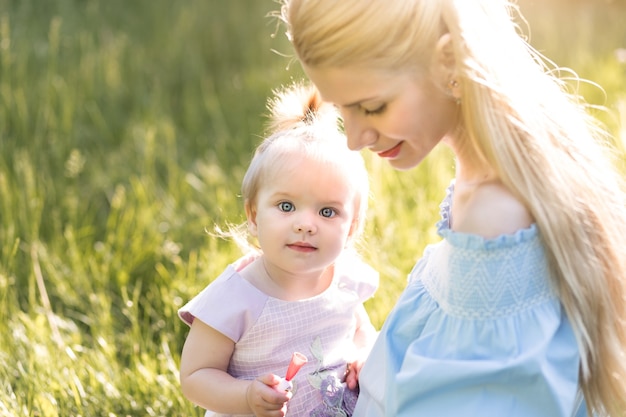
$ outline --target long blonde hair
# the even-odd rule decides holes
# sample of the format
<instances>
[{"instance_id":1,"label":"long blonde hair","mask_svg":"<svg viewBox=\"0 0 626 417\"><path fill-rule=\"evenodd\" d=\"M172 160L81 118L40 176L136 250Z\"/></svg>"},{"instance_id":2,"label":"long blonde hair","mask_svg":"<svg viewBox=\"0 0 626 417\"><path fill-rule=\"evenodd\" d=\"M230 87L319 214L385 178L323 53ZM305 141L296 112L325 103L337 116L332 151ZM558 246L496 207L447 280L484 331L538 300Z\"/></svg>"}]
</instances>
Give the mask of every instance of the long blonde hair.
<instances>
[{"instance_id":1,"label":"long blonde hair","mask_svg":"<svg viewBox=\"0 0 626 417\"><path fill-rule=\"evenodd\" d=\"M374 69L393 71L428 70L435 54L435 46L443 34L449 34L454 51L455 77L461 88L462 127L466 133L475 158L493 168L507 187L529 208L539 228L552 268L553 283L575 331L581 354L580 374L582 387L589 409L600 415L624 415L626 408L626 192L622 174L613 162L618 153L610 147L610 137L589 114L582 99L569 90L573 84L565 81L563 73L527 43L514 19L519 11L514 3L501 0L411 0L329 1L284 0L280 18L287 23L289 36L300 60L310 67L334 67L362 65Z\"/></svg>"}]
</instances>

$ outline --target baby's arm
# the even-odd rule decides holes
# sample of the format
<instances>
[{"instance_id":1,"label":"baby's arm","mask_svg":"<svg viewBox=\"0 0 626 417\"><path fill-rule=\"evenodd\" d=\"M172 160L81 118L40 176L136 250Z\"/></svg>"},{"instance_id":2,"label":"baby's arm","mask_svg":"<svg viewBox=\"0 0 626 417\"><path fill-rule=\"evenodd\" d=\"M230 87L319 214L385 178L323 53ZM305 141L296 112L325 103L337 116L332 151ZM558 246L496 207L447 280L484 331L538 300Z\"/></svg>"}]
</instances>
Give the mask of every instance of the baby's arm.
<instances>
[{"instance_id":1,"label":"baby's arm","mask_svg":"<svg viewBox=\"0 0 626 417\"><path fill-rule=\"evenodd\" d=\"M281 381L278 376L270 374L262 376L255 380L251 381L237 379L227 373L228 365L234 349L234 341L197 319L192 324L181 355L180 380L183 393L190 401L204 408L215 412L229 414L253 414L257 416L282 417L286 410L286 403L289 399L291 394L279 391L273 388Z\"/></svg>"},{"instance_id":2,"label":"baby's arm","mask_svg":"<svg viewBox=\"0 0 626 417\"><path fill-rule=\"evenodd\" d=\"M355 312L356 322L356 331L354 337L354 341L357 351L357 356L348 366L346 377L346 382L349 388L352 389L356 388L358 381L358 377L362 366L378 334L371 321L362 303Z\"/></svg>"}]
</instances>

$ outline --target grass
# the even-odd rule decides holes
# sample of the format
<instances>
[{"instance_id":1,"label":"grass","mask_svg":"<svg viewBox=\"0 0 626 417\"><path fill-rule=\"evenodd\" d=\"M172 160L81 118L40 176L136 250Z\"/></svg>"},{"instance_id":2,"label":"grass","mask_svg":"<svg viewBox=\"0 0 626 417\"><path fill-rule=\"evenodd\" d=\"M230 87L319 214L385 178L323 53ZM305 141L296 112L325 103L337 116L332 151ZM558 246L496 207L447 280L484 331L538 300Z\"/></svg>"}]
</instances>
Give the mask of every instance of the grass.
<instances>
[{"instance_id":1,"label":"grass","mask_svg":"<svg viewBox=\"0 0 626 417\"><path fill-rule=\"evenodd\" d=\"M187 416L204 414L182 397L178 385L178 359L187 328L177 319L176 310L240 254L232 243L212 239L205 231L213 225L244 219L237 193L243 170L262 131L265 100L274 87L302 76L297 65L270 50L290 51L282 33L265 14L278 6L273 1L163 0L48 0L0 0L0 416ZM379 327L404 285L404 278L426 244L434 241L439 202L453 171L448 152L442 147L411 173L399 173L367 154L374 197L366 233L365 256L381 273L381 290L367 305L374 322ZM593 88L583 91L592 103L605 105L610 112L599 115L617 136L626 139L626 64L617 61L614 50L626 46L626 31L617 16L623 15L624 5L578 2L566 9L556 0L547 5L524 1L533 32L532 42L560 64L569 66L604 86L606 95ZM555 16L567 21L555 26Z\"/></svg>"}]
</instances>

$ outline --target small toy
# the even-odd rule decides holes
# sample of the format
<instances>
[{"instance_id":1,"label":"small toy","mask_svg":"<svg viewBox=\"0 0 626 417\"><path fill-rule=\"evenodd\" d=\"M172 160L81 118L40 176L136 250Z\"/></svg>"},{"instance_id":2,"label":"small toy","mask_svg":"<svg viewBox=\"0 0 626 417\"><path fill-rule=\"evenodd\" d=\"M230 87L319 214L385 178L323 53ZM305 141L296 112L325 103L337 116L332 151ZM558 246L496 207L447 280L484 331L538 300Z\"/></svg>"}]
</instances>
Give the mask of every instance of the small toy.
<instances>
[{"instance_id":1,"label":"small toy","mask_svg":"<svg viewBox=\"0 0 626 417\"><path fill-rule=\"evenodd\" d=\"M281 378L281 382L278 384L277 388L278 390L291 391L293 388L293 384L291 381L304 364L306 364L308 360L304 354L298 352L294 352L290 361L285 378Z\"/></svg>"}]
</instances>

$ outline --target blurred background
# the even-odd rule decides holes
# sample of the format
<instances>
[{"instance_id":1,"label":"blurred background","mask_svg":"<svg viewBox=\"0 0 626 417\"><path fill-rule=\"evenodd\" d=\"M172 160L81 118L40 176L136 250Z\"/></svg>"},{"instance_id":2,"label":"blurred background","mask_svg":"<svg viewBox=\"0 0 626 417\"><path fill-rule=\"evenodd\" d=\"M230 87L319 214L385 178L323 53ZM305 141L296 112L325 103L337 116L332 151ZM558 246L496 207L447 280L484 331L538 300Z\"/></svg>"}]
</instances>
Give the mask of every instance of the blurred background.
<instances>
[{"instance_id":1,"label":"blurred background","mask_svg":"<svg viewBox=\"0 0 626 417\"><path fill-rule=\"evenodd\" d=\"M281 26L267 14L280 7L274 0L185 0L0 0L0 416L177 416L204 415L181 396L178 384L178 362L187 329L177 317L176 310L241 254L234 244L208 235L213 226L244 220L239 188L243 172L263 131L266 99L278 85L303 78ZM615 136L616 143L623 153L626 130L626 1L582 0L520 0L520 7L530 25L530 42L555 62L602 86L583 84L580 91L590 103L605 108L596 114ZM405 278L426 244L438 240L433 226L438 219L438 206L453 172L450 156L442 147L412 172L398 173L364 153L372 178L373 195L363 250L364 257L381 272L381 289L366 306L378 328L404 286Z\"/></svg>"}]
</instances>

